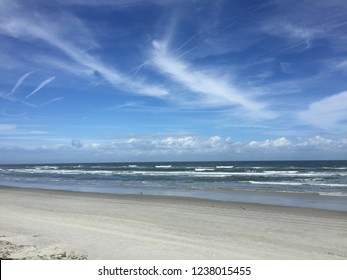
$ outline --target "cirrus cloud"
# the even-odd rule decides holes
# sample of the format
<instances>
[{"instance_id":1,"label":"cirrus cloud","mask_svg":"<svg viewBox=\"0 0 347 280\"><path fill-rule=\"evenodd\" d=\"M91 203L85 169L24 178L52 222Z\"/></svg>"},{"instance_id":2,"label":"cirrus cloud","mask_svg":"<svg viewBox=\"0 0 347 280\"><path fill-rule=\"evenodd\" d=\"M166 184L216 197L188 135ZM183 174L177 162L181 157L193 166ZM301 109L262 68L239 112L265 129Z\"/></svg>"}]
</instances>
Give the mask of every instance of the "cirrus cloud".
<instances>
[{"instance_id":1,"label":"cirrus cloud","mask_svg":"<svg viewBox=\"0 0 347 280\"><path fill-rule=\"evenodd\" d=\"M168 46L168 42L160 42L155 39L152 43L154 50L154 55L152 61L152 65L169 78L183 86L195 94L199 94L204 98L199 102L211 106L219 105L239 106L246 111L255 114L257 118L271 119L275 117L275 113L266 109L267 104L258 100L251 96L249 92L244 91L222 78L218 72L210 73L201 69L195 69L186 62L174 56L167 50Z\"/></svg>"},{"instance_id":2,"label":"cirrus cloud","mask_svg":"<svg viewBox=\"0 0 347 280\"><path fill-rule=\"evenodd\" d=\"M0 132L11 131L16 129L17 127L16 125L12 124L1 124L0 122Z\"/></svg>"},{"instance_id":3,"label":"cirrus cloud","mask_svg":"<svg viewBox=\"0 0 347 280\"><path fill-rule=\"evenodd\" d=\"M0 12L0 33L10 37L25 41L34 42L38 40L46 44L54 47L70 58L68 65L72 60L76 63L78 68L83 67L91 71L86 71L83 73L98 73L107 81L114 86L129 92L145 95L158 97L168 94L168 90L160 85L147 83L139 79L135 80L113 67L108 65L96 57L88 53L89 48L97 47L97 44L90 33L87 27L77 18L70 14L62 13L49 17L41 13L36 13L27 15L24 11L25 6L17 5L3 5L3 9ZM26 99L38 91L39 87L27 96ZM80 34L88 35L81 38ZM68 23L75 27L70 28Z\"/></svg>"},{"instance_id":4,"label":"cirrus cloud","mask_svg":"<svg viewBox=\"0 0 347 280\"><path fill-rule=\"evenodd\" d=\"M345 91L322 99L318 101L313 102L309 105L307 110L302 111L298 113L298 117L305 123L324 129L331 129L338 126L343 122L347 122L347 91Z\"/></svg>"}]
</instances>

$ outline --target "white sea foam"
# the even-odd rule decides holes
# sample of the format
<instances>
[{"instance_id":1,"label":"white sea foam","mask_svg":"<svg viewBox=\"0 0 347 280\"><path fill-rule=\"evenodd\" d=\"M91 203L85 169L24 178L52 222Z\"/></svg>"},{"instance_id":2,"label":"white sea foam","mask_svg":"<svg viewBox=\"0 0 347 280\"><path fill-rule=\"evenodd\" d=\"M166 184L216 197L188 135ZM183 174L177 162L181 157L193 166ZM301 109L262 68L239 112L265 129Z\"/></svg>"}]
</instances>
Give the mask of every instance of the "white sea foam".
<instances>
[{"instance_id":1,"label":"white sea foam","mask_svg":"<svg viewBox=\"0 0 347 280\"><path fill-rule=\"evenodd\" d=\"M171 165L159 165L155 166L155 168L170 168L173 166Z\"/></svg>"},{"instance_id":2,"label":"white sea foam","mask_svg":"<svg viewBox=\"0 0 347 280\"><path fill-rule=\"evenodd\" d=\"M347 167L323 167L323 169L336 170L347 170Z\"/></svg>"},{"instance_id":3,"label":"white sea foam","mask_svg":"<svg viewBox=\"0 0 347 280\"><path fill-rule=\"evenodd\" d=\"M285 175L289 175L296 174L299 172L297 171L288 170L278 171L273 171L269 170L271 171L264 171L263 173L268 174L272 174Z\"/></svg>"},{"instance_id":4,"label":"white sea foam","mask_svg":"<svg viewBox=\"0 0 347 280\"><path fill-rule=\"evenodd\" d=\"M244 182L252 184L265 185L279 185L298 186L315 186L324 187L343 188L347 188L347 184L328 183L324 183L306 182L301 182L303 183L297 182L288 182L282 181L284 182L261 181L244 181Z\"/></svg>"},{"instance_id":5,"label":"white sea foam","mask_svg":"<svg viewBox=\"0 0 347 280\"><path fill-rule=\"evenodd\" d=\"M264 177L278 177L279 175L278 173L268 174L261 172L214 172L206 171L206 167L205 170L199 170L195 169L194 171L133 171L133 174L147 175L152 176L174 176L172 175L181 176L185 176L206 177L223 177L244 176L250 176L255 177L259 176Z\"/></svg>"},{"instance_id":6,"label":"white sea foam","mask_svg":"<svg viewBox=\"0 0 347 280\"><path fill-rule=\"evenodd\" d=\"M262 181L246 181L244 182L252 184L267 185L285 185L298 186L305 185L304 183L294 182L274 182L264 181L266 182Z\"/></svg>"},{"instance_id":7,"label":"white sea foam","mask_svg":"<svg viewBox=\"0 0 347 280\"><path fill-rule=\"evenodd\" d=\"M62 170L54 169L39 169L33 168L35 169L10 169L10 171L15 172L23 173L36 174L34 173L41 174L60 174L64 175L65 174L74 175L83 174L108 175L112 175L114 171L106 170L76 170L60 169Z\"/></svg>"},{"instance_id":8,"label":"white sea foam","mask_svg":"<svg viewBox=\"0 0 347 280\"><path fill-rule=\"evenodd\" d=\"M106 166L100 165L94 165L89 168L91 168L96 169L94 168L98 169L103 168Z\"/></svg>"},{"instance_id":9,"label":"white sea foam","mask_svg":"<svg viewBox=\"0 0 347 280\"><path fill-rule=\"evenodd\" d=\"M56 170L59 168L56 166L36 166L33 168L40 170L49 170L54 169L52 170Z\"/></svg>"},{"instance_id":10,"label":"white sea foam","mask_svg":"<svg viewBox=\"0 0 347 280\"><path fill-rule=\"evenodd\" d=\"M343 188L347 188L347 184L330 183L311 183L310 185L318 186L331 187Z\"/></svg>"},{"instance_id":11,"label":"white sea foam","mask_svg":"<svg viewBox=\"0 0 347 280\"><path fill-rule=\"evenodd\" d=\"M234 166L216 166L217 169L230 169L234 168Z\"/></svg>"},{"instance_id":12,"label":"white sea foam","mask_svg":"<svg viewBox=\"0 0 347 280\"><path fill-rule=\"evenodd\" d=\"M208 171L213 171L216 169L212 168L195 168L195 171L199 172Z\"/></svg>"},{"instance_id":13,"label":"white sea foam","mask_svg":"<svg viewBox=\"0 0 347 280\"><path fill-rule=\"evenodd\" d=\"M203 171L199 172L193 171L133 171L133 174L135 174L147 176L179 176L198 177L211 177L209 178L218 177L224 177L231 176L230 173L224 172L209 172Z\"/></svg>"},{"instance_id":14,"label":"white sea foam","mask_svg":"<svg viewBox=\"0 0 347 280\"><path fill-rule=\"evenodd\" d=\"M341 192L318 192L319 195L326 196L347 196L347 193Z\"/></svg>"}]
</instances>

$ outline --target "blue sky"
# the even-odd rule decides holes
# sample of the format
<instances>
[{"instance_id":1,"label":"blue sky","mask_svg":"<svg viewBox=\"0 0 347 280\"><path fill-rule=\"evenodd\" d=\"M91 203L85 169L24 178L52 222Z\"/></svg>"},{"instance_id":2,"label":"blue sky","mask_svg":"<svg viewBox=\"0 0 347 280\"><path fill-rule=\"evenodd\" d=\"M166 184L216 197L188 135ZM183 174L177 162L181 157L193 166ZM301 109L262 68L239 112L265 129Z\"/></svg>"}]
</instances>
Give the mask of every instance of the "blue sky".
<instances>
[{"instance_id":1,"label":"blue sky","mask_svg":"<svg viewBox=\"0 0 347 280\"><path fill-rule=\"evenodd\" d=\"M270 0L266 1L130 0L76 0L28 1L0 0L0 163L191 160L270 160L293 159L347 159L347 2L343 0L318 1Z\"/></svg>"}]
</instances>

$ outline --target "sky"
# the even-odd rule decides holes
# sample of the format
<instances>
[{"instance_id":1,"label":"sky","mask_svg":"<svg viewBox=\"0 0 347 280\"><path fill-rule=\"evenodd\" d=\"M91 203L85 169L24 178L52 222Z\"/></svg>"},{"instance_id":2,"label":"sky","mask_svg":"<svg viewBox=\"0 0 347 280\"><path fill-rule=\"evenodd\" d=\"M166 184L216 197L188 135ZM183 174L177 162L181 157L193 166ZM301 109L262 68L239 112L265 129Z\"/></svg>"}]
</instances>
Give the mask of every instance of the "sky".
<instances>
[{"instance_id":1,"label":"sky","mask_svg":"<svg viewBox=\"0 0 347 280\"><path fill-rule=\"evenodd\" d=\"M345 0L316 1L278 0L249 1L235 0L98 0L0 0L0 163L104 162L225 160L292 160L347 159L347 4Z\"/></svg>"}]
</instances>

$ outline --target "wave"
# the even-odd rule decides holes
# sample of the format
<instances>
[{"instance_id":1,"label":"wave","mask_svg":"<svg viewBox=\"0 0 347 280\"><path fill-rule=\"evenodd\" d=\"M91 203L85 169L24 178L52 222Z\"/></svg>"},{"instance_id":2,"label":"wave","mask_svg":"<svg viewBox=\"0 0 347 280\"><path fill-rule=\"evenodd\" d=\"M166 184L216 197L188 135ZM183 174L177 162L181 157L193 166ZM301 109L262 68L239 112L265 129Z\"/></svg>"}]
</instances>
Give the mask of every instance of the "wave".
<instances>
[{"instance_id":1,"label":"wave","mask_svg":"<svg viewBox=\"0 0 347 280\"><path fill-rule=\"evenodd\" d=\"M242 176L249 177L264 177L262 178L271 177L295 177L299 178L301 177L314 179L315 178L339 176L346 176L346 173L330 173L318 172L300 173L297 171L274 171L252 172L253 171L239 172L215 171L215 169L207 167L207 168L200 167L193 170L181 171L175 171L171 170L165 171L158 171L154 170L150 171L143 170L137 171L133 170L136 165L132 165L131 169L122 171L102 169L97 170L75 169L60 169L55 166L41 166L32 168L20 169L8 169L6 172L36 174L34 173L43 174L45 173L50 174L78 174L115 175L124 175L135 174L155 176L193 176L216 177L230 177L234 176L238 177ZM154 167L158 169L168 169L172 168L172 165L159 165Z\"/></svg>"},{"instance_id":2,"label":"wave","mask_svg":"<svg viewBox=\"0 0 347 280\"><path fill-rule=\"evenodd\" d=\"M341 192L318 192L319 195L326 196L347 196L347 193Z\"/></svg>"},{"instance_id":3,"label":"wave","mask_svg":"<svg viewBox=\"0 0 347 280\"><path fill-rule=\"evenodd\" d=\"M347 167L323 167L323 169L334 170L347 170Z\"/></svg>"},{"instance_id":4,"label":"wave","mask_svg":"<svg viewBox=\"0 0 347 280\"><path fill-rule=\"evenodd\" d=\"M133 174L147 175L154 176L191 176L212 177L210 178L217 177L260 177L264 178L269 177L276 177L276 178L285 176L296 177L315 177L320 174L302 173L297 173L294 171L285 171L263 172L231 172L215 171L211 173L212 169L206 168L195 168L194 171L137 171L133 171Z\"/></svg>"},{"instance_id":5,"label":"wave","mask_svg":"<svg viewBox=\"0 0 347 280\"><path fill-rule=\"evenodd\" d=\"M199 172L208 171L215 171L215 169L213 168L195 168L195 171Z\"/></svg>"},{"instance_id":6,"label":"wave","mask_svg":"<svg viewBox=\"0 0 347 280\"><path fill-rule=\"evenodd\" d=\"M311 183L313 184L308 184L311 185L317 186L330 187L345 188L347 188L347 184L330 183Z\"/></svg>"},{"instance_id":7,"label":"wave","mask_svg":"<svg viewBox=\"0 0 347 280\"><path fill-rule=\"evenodd\" d=\"M56 166L35 166L34 168L38 170L52 170L50 169L56 170L60 168Z\"/></svg>"},{"instance_id":8,"label":"wave","mask_svg":"<svg viewBox=\"0 0 347 280\"><path fill-rule=\"evenodd\" d=\"M107 174L108 175L112 175L113 173L113 171L107 170L72 170L64 169L60 170L56 169L18 169L12 170L14 169L9 169L9 171L21 173L26 173L33 174L37 173L40 174L60 174L62 175L67 174L71 175L88 174L99 174L103 175Z\"/></svg>"},{"instance_id":9,"label":"wave","mask_svg":"<svg viewBox=\"0 0 347 280\"><path fill-rule=\"evenodd\" d=\"M268 174L272 174L287 175L296 174L299 172L297 171L287 170L277 171L273 171L269 170L271 171L263 171L263 173Z\"/></svg>"},{"instance_id":10,"label":"wave","mask_svg":"<svg viewBox=\"0 0 347 280\"><path fill-rule=\"evenodd\" d=\"M274 182L264 181L266 182L262 181L242 181L244 182L252 184L267 185L283 185L300 186L305 185L305 183L293 182Z\"/></svg>"},{"instance_id":11,"label":"wave","mask_svg":"<svg viewBox=\"0 0 347 280\"><path fill-rule=\"evenodd\" d=\"M347 184L329 183L324 183L306 182L308 181L302 182L288 182L284 181L280 182L266 181L241 181L243 182L252 184L267 185L279 185L298 186L317 186L326 187L343 188L347 188Z\"/></svg>"},{"instance_id":12,"label":"wave","mask_svg":"<svg viewBox=\"0 0 347 280\"><path fill-rule=\"evenodd\" d=\"M154 167L156 168L172 168L172 165L158 165L156 166Z\"/></svg>"},{"instance_id":13,"label":"wave","mask_svg":"<svg viewBox=\"0 0 347 280\"><path fill-rule=\"evenodd\" d=\"M216 166L217 169L230 169L234 168L234 166Z\"/></svg>"},{"instance_id":14,"label":"wave","mask_svg":"<svg viewBox=\"0 0 347 280\"><path fill-rule=\"evenodd\" d=\"M207 177L211 178L218 177L225 177L232 176L232 174L231 173L223 172L216 172L196 171L133 171L132 174L134 174L146 176L177 176L198 177Z\"/></svg>"}]
</instances>

